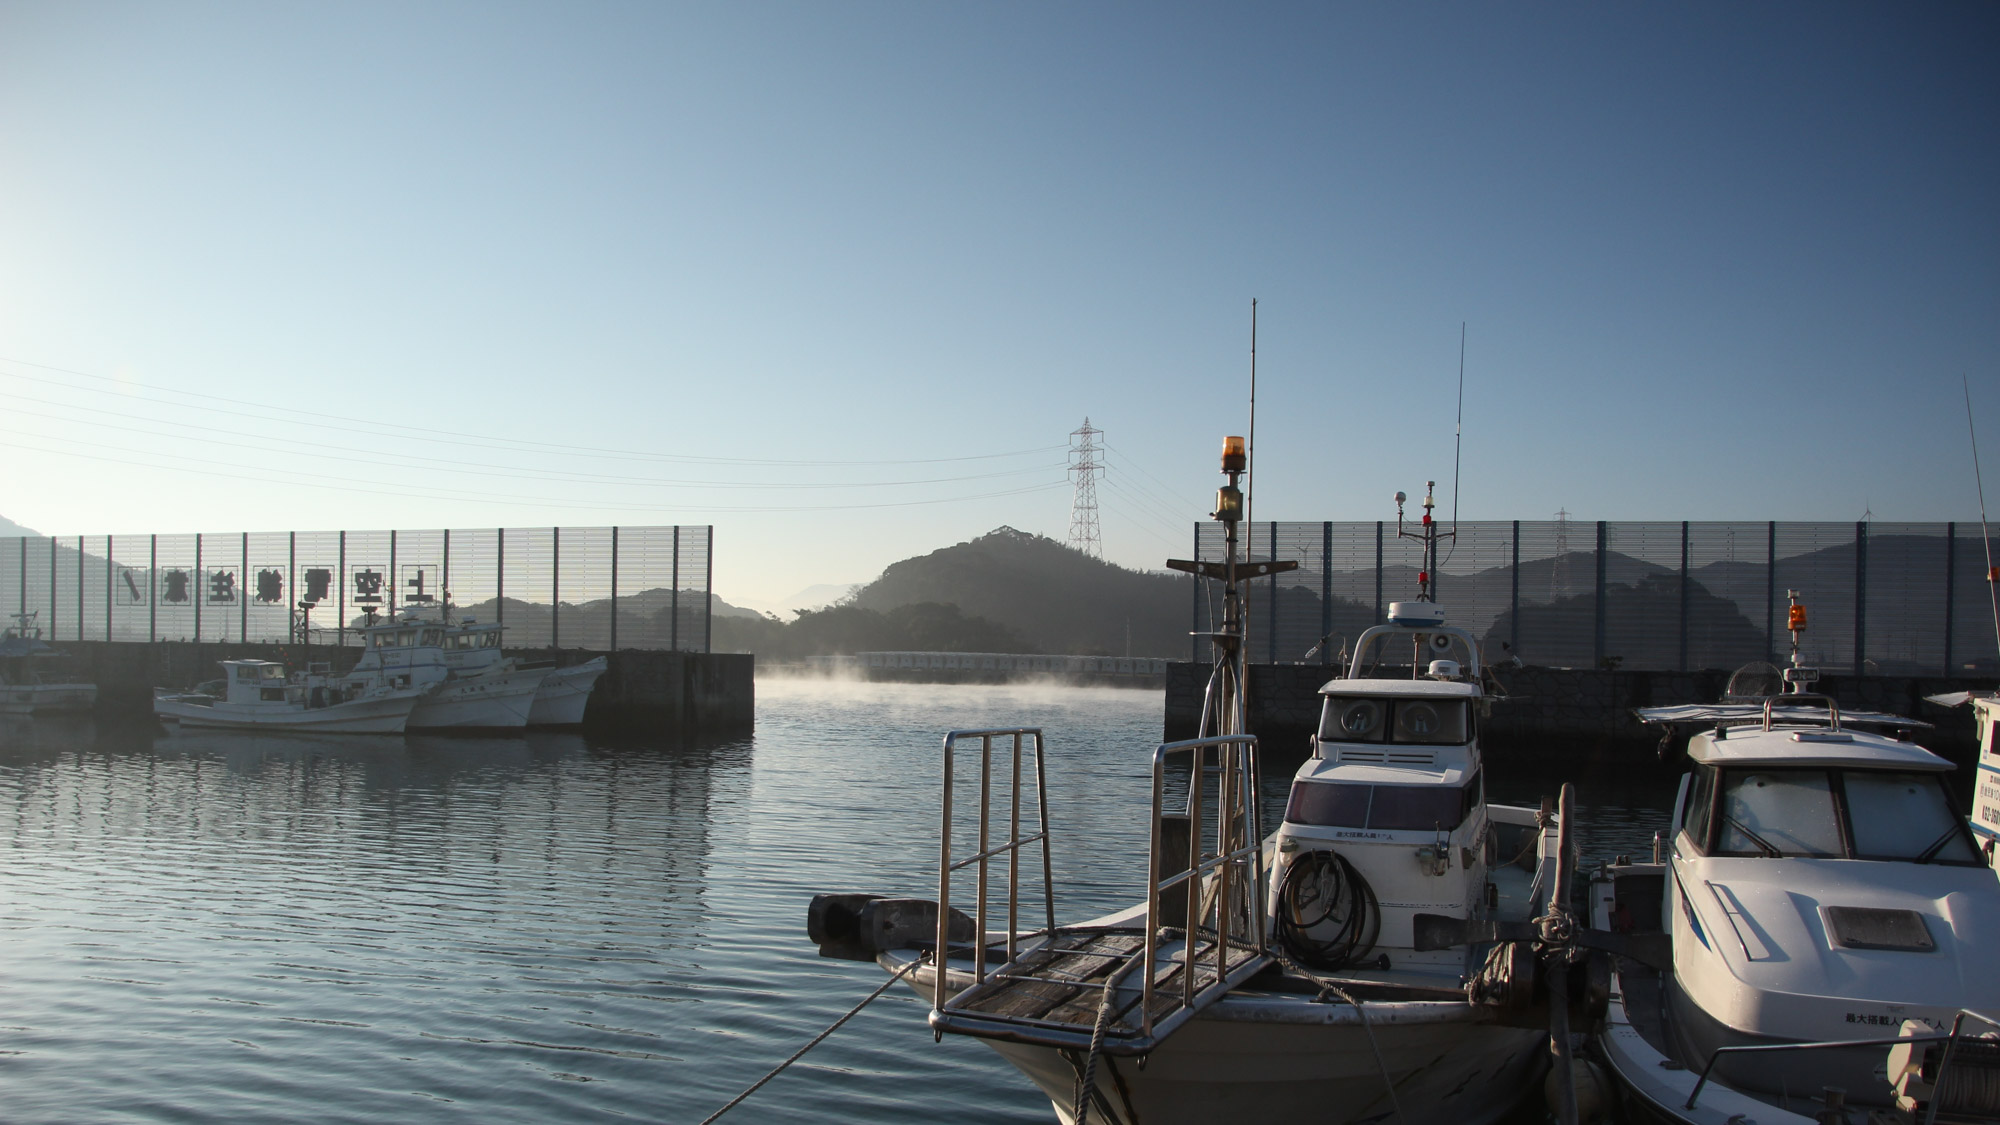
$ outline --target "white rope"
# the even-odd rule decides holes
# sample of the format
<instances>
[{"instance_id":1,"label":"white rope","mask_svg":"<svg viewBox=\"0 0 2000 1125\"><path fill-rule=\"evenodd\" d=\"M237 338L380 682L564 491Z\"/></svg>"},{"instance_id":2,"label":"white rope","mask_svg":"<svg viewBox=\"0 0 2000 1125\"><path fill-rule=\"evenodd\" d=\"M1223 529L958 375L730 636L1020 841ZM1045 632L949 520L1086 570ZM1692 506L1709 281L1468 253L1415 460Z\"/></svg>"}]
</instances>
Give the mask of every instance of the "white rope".
<instances>
[{"instance_id":1,"label":"white rope","mask_svg":"<svg viewBox=\"0 0 2000 1125\"><path fill-rule=\"evenodd\" d=\"M710 1125L730 1111L824 1040L921 963L921 957L917 956L887 979L868 996L773 1069L734 1098L702 1121L699 1125Z\"/></svg>"},{"instance_id":2,"label":"white rope","mask_svg":"<svg viewBox=\"0 0 2000 1125\"><path fill-rule=\"evenodd\" d=\"M1376 1040L1366 1008L1349 994L1331 982L1311 972L1288 955L1280 951L1280 956L1287 967L1311 980L1325 993L1330 993L1353 1007L1356 1011L1384 1081L1394 1114L1399 1121L1408 1121L1401 1108L1394 1081Z\"/></svg>"}]
</instances>

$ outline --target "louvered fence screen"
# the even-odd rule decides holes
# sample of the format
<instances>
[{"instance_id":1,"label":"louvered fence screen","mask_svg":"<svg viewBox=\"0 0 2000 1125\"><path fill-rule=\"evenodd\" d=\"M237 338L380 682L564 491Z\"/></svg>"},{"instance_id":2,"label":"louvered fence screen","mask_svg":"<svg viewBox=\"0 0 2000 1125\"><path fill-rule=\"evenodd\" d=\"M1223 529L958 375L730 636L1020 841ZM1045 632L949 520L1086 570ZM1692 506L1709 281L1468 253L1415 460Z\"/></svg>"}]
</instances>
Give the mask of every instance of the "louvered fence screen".
<instances>
[{"instance_id":1,"label":"louvered fence screen","mask_svg":"<svg viewBox=\"0 0 2000 1125\"><path fill-rule=\"evenodd\" d=\"M458 614L507 624L507 644L517 647L708 649L712 528L646 526L569 528L368 530L0 538L0 602L11 621L39 631L44 640L163 640L281 642L306 636L315 644L359 644L356 628L374 615L450 601Z\"/></svg>"},{"instance_id":2,"label":"louvered fence screen","mask_svg":"<svg viewBox=\"0 0 2000 1125\"><path fill-rule=\"evenodd\" d=\"M1730 670L1751 662L1788 660L1787 604L1793 592L1808 609L1800 656L1825 670L1860 675L1990 675L2000 672L2000 650L1984 546L1977 524L1878 523L1580 521L1576 520L1462 522L1440 545L1434 592L1454 623L1480 637L1489 662L1516 656L1530 665L1645 670ZM1330 663L1368 625L1385 619L1388 602L1416 598L1423 563L1421 545L1390 522L1262 522L1239 529L1244 558L1296 559L1299 569L1245 584L1250 659L1275 663ZM1193 630L1213 629L1220 620L1220 601L1211 584L1201 583L1193 598ZM1225 549L1222 526L1204 522L1195 529L1196 558L1219 562ZM1198 641L1190 658L1208 658Z\"/></svg>"}]
</instances>

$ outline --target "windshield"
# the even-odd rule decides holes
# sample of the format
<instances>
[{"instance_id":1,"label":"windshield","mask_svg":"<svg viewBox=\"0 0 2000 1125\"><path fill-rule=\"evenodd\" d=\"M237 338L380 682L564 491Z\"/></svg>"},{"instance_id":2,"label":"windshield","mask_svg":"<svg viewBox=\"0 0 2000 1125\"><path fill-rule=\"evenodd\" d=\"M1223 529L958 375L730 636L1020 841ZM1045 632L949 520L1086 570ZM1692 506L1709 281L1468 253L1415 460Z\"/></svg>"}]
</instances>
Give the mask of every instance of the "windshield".
<instances>
[{"instance_id":1,"label":"windshield","mask_svg":"<svg viewBox=\"0 0 2000 1125\"><path fill-rule=\"evenodd\" d=\"M1463 699L1396 699L1350 696L1327 696L1323 711L1320 735L1321 741L1370 742L1389 741L1422 744L1461 744L1467 741L1467 702Z\"/></svg>"},{"instance_id":2,"label":"windshield","mask_svg":"<svg viewBox=\"0 0 2000 1125\"><path fill-rule=\"evenodd\" d=\"M1699 837L1713 834L1713 853L1732 856L1840 858L1978 864L1978 853L1961 817L1955 812L1939 773L1866 769L1733 769L1723 771L1712 825L1691 814L1689 828Z\"/></svg>"},{"instance_id":3,"label":"windshield","mask_svg":"<svg viewBox=\"0 0 2000 1125\"><path fill-rule=\"evenodd\" d=\"M1294 784L1285 818L1290 823L1330 827L1365 828L1385 831L1455 829L1479 802L1479 779L1477 774L1462 786L1428 785L1376 785L1302 780Z\"/></svg>"}]
</instances>

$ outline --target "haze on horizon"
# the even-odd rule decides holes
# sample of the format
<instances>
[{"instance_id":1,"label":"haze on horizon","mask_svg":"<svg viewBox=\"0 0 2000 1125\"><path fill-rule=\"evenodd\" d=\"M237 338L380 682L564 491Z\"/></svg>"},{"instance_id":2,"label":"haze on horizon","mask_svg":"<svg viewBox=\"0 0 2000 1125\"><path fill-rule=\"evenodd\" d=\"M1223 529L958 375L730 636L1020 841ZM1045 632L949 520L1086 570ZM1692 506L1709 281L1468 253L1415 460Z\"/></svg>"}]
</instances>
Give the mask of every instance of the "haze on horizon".
<instances>
[{"instance_id":1,"label":"haze on horizon","mask_svg":"<svg viewBox=\"0 0 2000 1125\"><path fill-rule=\"evenodd\" d=\"M1449 490L1461 323L1465 323L1465 518L1922 520L1978 518L1960 380L1969 381L1981 433L2000 449L2000 214L2000 13L1990 6L1724 5L1601 7L714 5L50 5L0 0L0 461L0 515L49 533L702 522L717 527L716 592L734 603L770 607L804 588L866 581L891 563L1008 525L1062 539L1070 522L1066 438L1088 415L1110 446L1098 491L1107 558L1144 569L1180 553L1209 503L1220 436L1246 430L1249 301L1258 298L1258 519L1388 519L1393 491Z\"/></svg>"}]
</instances>

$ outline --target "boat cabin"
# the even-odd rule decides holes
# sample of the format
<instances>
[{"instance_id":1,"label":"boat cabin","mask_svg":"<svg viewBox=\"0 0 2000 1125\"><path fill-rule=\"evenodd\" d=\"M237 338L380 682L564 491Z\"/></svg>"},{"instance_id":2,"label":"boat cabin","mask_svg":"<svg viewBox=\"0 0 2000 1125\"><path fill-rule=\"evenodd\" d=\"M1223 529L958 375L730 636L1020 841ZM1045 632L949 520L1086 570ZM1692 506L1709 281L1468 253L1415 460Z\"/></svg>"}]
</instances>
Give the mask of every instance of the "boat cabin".
<instances>
[{"instance_id":1,"label":"boat cabin","mask_svg":"<svg viewBox=\"0 0 2000 1125\"><path fill-rule=\"evenodd\" d=\"M231 704L286 704L290 699L290 683L285 666L281 663L252 659L220 661L224 674L224 701Z\"/></svg>"}]
</instances>

